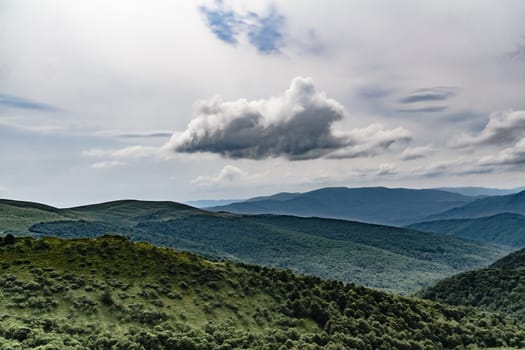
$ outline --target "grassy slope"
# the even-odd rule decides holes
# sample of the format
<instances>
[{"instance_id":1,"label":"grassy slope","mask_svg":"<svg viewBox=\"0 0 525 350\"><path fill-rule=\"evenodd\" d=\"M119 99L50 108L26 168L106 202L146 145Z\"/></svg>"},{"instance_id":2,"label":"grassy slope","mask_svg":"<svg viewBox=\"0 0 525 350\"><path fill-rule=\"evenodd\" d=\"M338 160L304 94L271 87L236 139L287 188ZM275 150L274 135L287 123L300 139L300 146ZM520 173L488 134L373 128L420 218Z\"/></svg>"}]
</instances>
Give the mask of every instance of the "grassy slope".
<instances>
[{"instance_id":1,"label":"grassy slope","mask_svg":"<svg viewBox=\"0 0 525 350\"><path fill-rule=\"evenodd\" d=\"M499 311L515 316L525 322L525 250L521 250L511 254L497 261L488 268L475 271L470 271L445 279L434 286L423 291L420 295L425 298L454 305L466 305L478 307L488 310Z\"/></svg>"},{"instance_id":2,"label":"grassy slope","mask_svg":"<svg viewBox=\"0 0 525 350\"><path fill-rule=\"evenodd\" d=\"M26 349L203 349L450 349L471 344L482 346L524 345L525 329L511 320L495 314L478 312L472 309L457 308L391 295L361 287L296 275L283 271L227 262L205 260L189 254L132 242L118 237L103 237L96 239L63 240L55 238L33 239L19 237L14 245L0 246L0 342L3 348Z\"/></svg>"},{"instance_id":3,"label":"grassy slope","mask_svg":"<svg viewBox=\"0 0 525 350\"><path fill-rule=\"evenodd\" d=\"M516 248L520 248L525 247L525 216L519 214L505 213L492 216L470 219L455 219L431 221L418 223L408 226L408 228L412 228L419 231L445 234L478 241L500 244Z\"/></svg>"}]
</instances>

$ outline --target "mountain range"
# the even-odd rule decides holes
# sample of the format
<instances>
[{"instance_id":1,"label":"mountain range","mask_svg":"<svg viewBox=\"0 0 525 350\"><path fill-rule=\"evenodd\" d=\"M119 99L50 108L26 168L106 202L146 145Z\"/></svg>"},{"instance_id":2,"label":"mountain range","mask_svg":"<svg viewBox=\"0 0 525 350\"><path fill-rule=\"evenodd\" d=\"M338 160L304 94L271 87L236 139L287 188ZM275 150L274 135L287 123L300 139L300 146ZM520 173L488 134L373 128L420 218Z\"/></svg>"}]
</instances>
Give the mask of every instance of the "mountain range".
<instances>
[{"instance_id":1,"label":"mountain range","mask_svg":"<svg viewBox=\"0 0 525 350\"><path fill-rule=\"evenodd\" d=\"M398 188L394 189L382 187L350 188L339 187L335 188L324 188L304 193L280 193L272 196L255 198L242 202L233 203L225 206L218 206L206 209L214 211L222 211L246 214L277 214L307 217L322 217L398 226L410 224L453 208L460 207L475 200L476 198L446 191L426 189L419 190Z\"/></svg>"},{"instance_id":2,"label":"mountain range","mask_svg":"<svg viewBox=\"0 0 525 350\"><path fill-rule=\"evenodd\" d=\"M440 234L424 233L410 229L332 219L307 218L273 215L247 215L208 212L173 202L154 202L125 200L65 209L60 209L34 203L3 200L0 204L0 231L16 235L49 236L68 238L95 237L105 234L118 234L127 236L136 241L142 241L192 252L214 259L225 259L281 268L287 268L297 272L375 287L403 294L412 292L440 279L465 270L486 266L511 250L511 248L456 238Z\"/></svg>"}]
</instances>

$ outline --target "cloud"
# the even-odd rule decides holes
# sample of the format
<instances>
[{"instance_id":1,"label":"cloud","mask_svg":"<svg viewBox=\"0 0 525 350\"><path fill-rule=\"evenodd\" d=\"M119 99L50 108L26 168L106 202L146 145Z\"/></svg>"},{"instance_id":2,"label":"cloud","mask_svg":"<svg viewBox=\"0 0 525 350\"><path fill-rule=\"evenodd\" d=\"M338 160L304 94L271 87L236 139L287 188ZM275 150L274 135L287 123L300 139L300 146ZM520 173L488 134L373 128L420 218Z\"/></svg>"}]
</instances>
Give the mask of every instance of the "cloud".
<instances>
[{"instance_id":1,"label":"cloud","mask_svg":"<svg viewBox=\"0 0 525 350\"><path fill-rule=\"evenodd\" d=\"M209 7L204 5L200 7L200 11L206 18L209 27L216 37L226 43L234 45L240 41L242 36L247 37L249 43L257 49L261 53L269 54L272 53L279 53L283 36L282 31L285 19L273 6L269 6L266 14L262 15L252 11L245 14L234 11L231 7L227 6L223 1L216 1L213 7Z\"/></svg>"},{"instance_id":2,"label":"cloud","mask_svg":"<svg viewBox=\"0 0 525 350\"><path fill-rule=\"evenodd\" d=\"M432 101L443 101L455 96L456 94L456 89L451 87L435 87L431 88L424 88L416 90L408 96L404 97L399 100L399 103L404 104L409 104L423 102Z\"/></svg>"},{"instance_id":3,"label":"cloud","mask_svg":"<svg viewBox=\"0 0 525 350\"><path fill-rule=\"evenodd\" d=\"M118 161L102 161L100 162L92 163L91 168L96 169L106 169L115 167L120 166L125 164L124 162Z\"/></svg>"},{"instance_id":4,"label":"cloud","mask_svg":"<svg viewBox=\"0 0 525 350\"><path fill-rule=\"evenodd\" d=\"M490 117L488 122L482 130L476 135L463 134L459 138L452 142L452 146L460 148L476 146L501 145L509 145L514 143L520 139L525 133L525 111L516 111L510 110L498 113L493 113Z\"/></svg>"},{"instance_id":5,"label":"cloud","mask_svg":"<svg viewBox=\"0 0 525 350\"><path fill-rule=\"evenodd\" d=\"M117 159L136 159L156 157L165 158L170 158L169 153L163 151L163 149L159 147L136 145L117 149L89 149L82 152L82 156L99 158L104 157L109 157Z\"/></svg>"},{"instance_id":6,"label":"cloud","mask_svg":"<svg viewBox=\"0 0 525 350\"><path fill-rule=\"evenodd\" d=\"M199 176L192 180L191 179L191 184L205 186L209 186L214 185L231 183L251 177L245 172L237 167L230 165L225 165L218 175L214 176Z\"/></svg>"},{"instance_id":7,"label":"cloud","mask_svg":"<svg viewBox=\"0 0 525 350\"><path fill-rule=\"evenodd\" d=\"M245 99L227 102L217 97L197 103L197 116L189 123L188 127L183 133L173 136L167 146L177 152L189 153L204 152L216 153L228 158L237 159L241 158L258 159L283 156L291 160L301 160L325 157L334 158L351 158L374 155L381 150L389 148L393 143L410 140L410 133L402 127L386 131L381 124L373 124L368 127L347 132L335 132L332 128L334 123L343 119L346 112L341 104L315 89L313 82L310 78L296 77L292 82L290 88L280 96L264 100L249 101Z\"/></svg>"},{"instance_id":8,"label":"cloud","mask_svg":"<svg viewBox=\"0 0 525 350\"><path fill-rule=\"evenodd\" d=\"M513 146L500 151L497 155L493 156L485 156L479 161L480 165L485 166L498 166L502 165L514 167L519 168L523 168L525 165L525 137L523 137Z\"/></svg>"},{"instance_id":9,"label":"cloud","mask_svg":"<svg viewBox=\"0 0 525 350\"><path fill-rule=\"evenodd\" d=\"M403 160L413 160L417 159L424 158L436 152L436 149L431 145L427 145L425 146L409 147L405 149L402 153L400 157Z\"/></svg>"},{"instance_id":10,"label":"cloud","mask_svg":"<svg viewBox=\"0 0 525 350\"><path fill-rule=\"evenodd\" d=\"M393 129L385 129L382 124L376 123L364 128L351 130L345 134L344 140L348 144L335 151L328 154L325 158L334 159L339 159L365 157L370 157L375 156L387 150L395 143L402 144L410 142L412 138L410 132L404 128L400 127Z\"/></svg>"},{"instance_id":11,"label":"cloud","mask_svg":"<svg viewBox=\"0 0 525 350\"><path fill-rule=\"evenodd\" d=\"M95 133L98 136L110 137L123 138L163 138L167 138L173 135L172 131L164 130L156 130L134 131L110 130L102 130L104 131L99 131Z\"/></svg>"},{"instance_id":12,"label":"cloud","mask_svg":"<svg viewBox=\"0 0 525 350\"><path fill-rule=\"evenodd\" d=\"M15 109L32 110L44 112L56 112L60 110L53 106L46 104L34 101L20 97L15 96L6 94L0 94L0 108L5 107L3 108Z\"/></svg>"},{"instance_id":13,"label":"cloud","mask_svg":"<svg viewBox=\"0 0 525 350\"><path fill-rule=\"evenodd\" d=\"M398 112L407 113L432 113L441 112L447 109L449 107L443 106L436 106L432 107L412 108L407 108L399 109L395 110Z\"/></svg>"}]
</instances>

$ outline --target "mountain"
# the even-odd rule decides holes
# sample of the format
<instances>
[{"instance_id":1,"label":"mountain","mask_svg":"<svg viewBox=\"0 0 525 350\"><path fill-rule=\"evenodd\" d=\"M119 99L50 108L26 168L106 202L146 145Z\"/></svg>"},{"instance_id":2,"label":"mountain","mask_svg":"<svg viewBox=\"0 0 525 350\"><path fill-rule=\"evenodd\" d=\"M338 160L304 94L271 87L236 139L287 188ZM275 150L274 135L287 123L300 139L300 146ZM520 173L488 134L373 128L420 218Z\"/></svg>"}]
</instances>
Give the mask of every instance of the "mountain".
<instances>
[{"instance_id":1,"label":"mountain","mask_svg":"<svg viewBox=\"0 0 525 350\"><path fill-rule=\"evenodd\" d=\"M424 220L419 221L431 221L447 219L472 218L494 215L504 213L515 213L525 215L525 190L517 193L508 195L496 196L478 199L472 202L456 208L451 209L435 215L430 215Z\"/></svg>"},{"instance_id":2,"label":"mountain","mask_svg":"<svg viewBox=\"0 0 525 350\"><path fill-rule=\"evenodd\" d=\"M0 342L3 349L161 349L306 349L456 349L507 346L517 347L525 343L525 328L512 319L500 314L482 313L473 309L459 308L411 298L405 298L349 284L293 274L287 271L222 261L210 261L190 254L130 241L122 237L106 236L100 238L67 240L52 238L16 238L14 242L4 239L0 247L0 316Z\"/></svg>"},{"instance_id":3,"label":"mountain","mask_svg":"<svg viewBox=\"0 0 525 350\"><path fill-rule=\"evenodd\" d=\"M227 205L238 202L245 201L242 199L229 199L231 200L226 199L223 199L219 200L200 200L188 201L184 203L188 205L197 208L204 208L216 206L220 206Z\"/></svg>"},{"instance_id":4,"label":"mountain","mask_svg":"<svg viewBox=\"0 0 525 350\"><path fill-rule=\"evenodd\" d=\"M496 311L516 317L525 322L525 248L499 260L487 268L479 270L462 273L439 282L434 286L421 293L422 297L432 300L453 305L471 306L481 308L490 311Z\"/></svg>"},{"instance_id":5,"label":"mountain","mask_svg":"<svg viewBox=\"0 0 525 350\"><path fill-rule=\"evenodd\" d=\"M478 241L505 245L514 248L521 248L525 247L525 216L518 214L504 213L491 216L471 219L455 219L431 221L418 223L407 226L409 228L424 232L439 233Z\"/></svg>"},{"instance_id":6,"label":"mountain","mask_svg":"<svg viewBox=\"0 0 525 350\"><path fill-rule=\"evenodd\" d=\"M462 195L475 197L478 196L491 196L504 195L516 193L525 190L525 187L521 187L509 189L490 188L480 187L441 187L434 189L450 192L457 193Z\"/></svg>"},{"instance_id":7,"label":"mountain","mask_svg":"<svg viewBox=\"0 0 525 350\"><path fill-rule=\"evenodd\" d=\"M214 211L222 211L245 214L278 214L308 217L321 217L350 220L389 225L400 226L419 221L425 217L442 212L449 209L464 205L474 200L475 198L449 192L437 190L392 189L383 187L351 188L324 188L304 193L283 193L267 197L260 197L246 201L207 209Z\"/></svg>"},{"instance_id":8,"label":"mountain","mask_svg":"<svg viewBox=\"0 0 525 350\"><path fill-rule=\"evenodd\" d=\"M465 270L486 266L507 253L511 249L437 234L429 234L407 229L340 220L269 215L256 216L209 212L172 202L156 202L124 200L66 209L51 208L53 217L47 218L45 213L25 220L26 227L7 231L16 235L51 236L67 238L94 237L106 234L126 235L135 241L142 241L196 253L206 257L225 259L274 267L291 269L296 272L361 284L402 294L413 292L441 279ZM11 206L10 213L17 210L18 206Z\"/></svg>"}]
</instances>

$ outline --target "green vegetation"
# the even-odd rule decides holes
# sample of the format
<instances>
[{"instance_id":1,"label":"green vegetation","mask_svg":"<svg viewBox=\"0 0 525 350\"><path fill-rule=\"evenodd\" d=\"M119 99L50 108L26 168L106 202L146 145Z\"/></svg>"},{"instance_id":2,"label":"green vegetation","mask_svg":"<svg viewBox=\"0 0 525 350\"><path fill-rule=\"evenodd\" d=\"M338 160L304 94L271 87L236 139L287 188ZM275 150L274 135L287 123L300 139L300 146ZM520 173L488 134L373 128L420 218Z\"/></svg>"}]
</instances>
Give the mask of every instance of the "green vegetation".
<instances>
[{"instance_id":1,"label":"green vegetation","mask_svg":"<svg viewBox=\"0 0 525 350\"><path fill-rule=\"evenodd\" d=\"M54 209L53 215L61 214L65 219L50 222L45 218L28 218L35 221L20 230L11 232L39 237L52 236L67 238L94 237L108 233L125 235L136 241L142 241L192 252L211 258L220 258L280 268L287 268L296 272L349 282L353 282L402 294L411 293L441 279L466 270L488 265L509 251L505 248L463 240L438 234L428 234L406 229L339 220L266 215L250 216L208 212L171 202L148 202L127 200L99 204L64 210ZM15 212L19 207L12 207Z\"/></svg>"},{"instance_id":2,"label":"green vegetation","mask_svg":"<svg viewBox=\"0 0 525 350\"><path fill-rule=\"evenodd\" d=\"M497 261L488 268L475 271L466 272L446 279L423 291L420 295L425 298L454 305L468 305L492 311L497 311L517 317L520 321L525 321L525 249L513 253Z\"/></svg>"},{"instance_id":3,"label":"green vegetation","mask_svg":"<svg viewBox=\"0 0 525 350\"><path fill-rule=\"evenodd\" d=\"M294 274L286 271L223 261L209 261L190 254L130 241L122 237L106 236L101 238L66 240L55 238L2 240L0 254L0 349L211 349L473 349L479 347L516 347L525 345L525 329L514 321L498 314L448 306L421 300L396 296L350 284Z\"/></svg>"},{"instance_id":4,"label":"green vegetation","mask_svg":"<svg viewBox=\"0 0 525 350\"><path fill-rule=\"evenodd\" d=\"M471 219L457 219L430 221L414 224L407 227L420 231L445 234L478 241L505 245L514 248L520 248L525 247L525 216L518 214L504 213L488 217L484 217Z\"/></svg>"}]
</instances>

